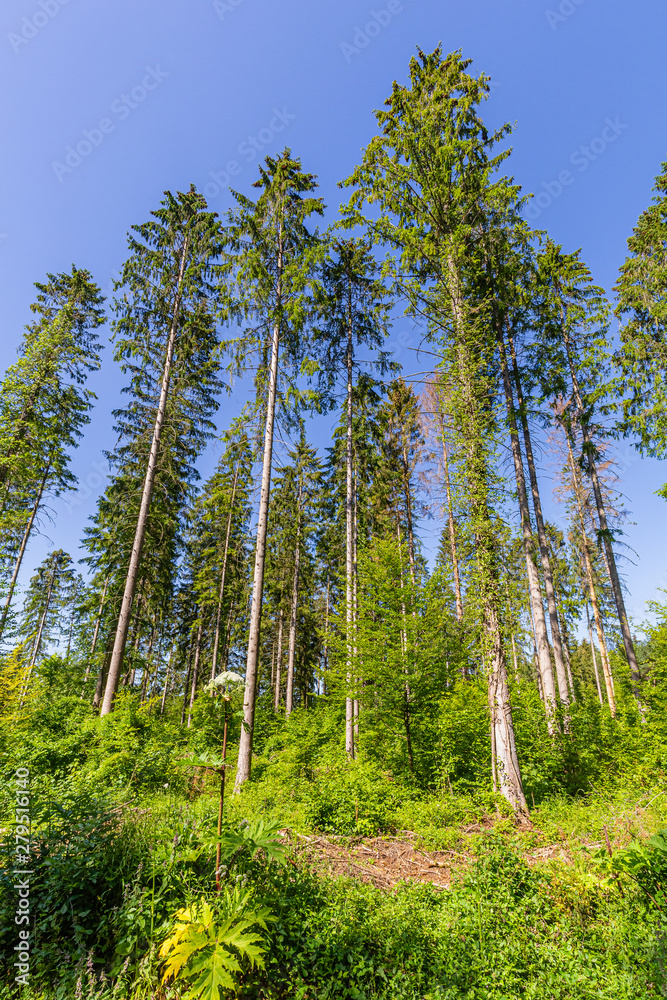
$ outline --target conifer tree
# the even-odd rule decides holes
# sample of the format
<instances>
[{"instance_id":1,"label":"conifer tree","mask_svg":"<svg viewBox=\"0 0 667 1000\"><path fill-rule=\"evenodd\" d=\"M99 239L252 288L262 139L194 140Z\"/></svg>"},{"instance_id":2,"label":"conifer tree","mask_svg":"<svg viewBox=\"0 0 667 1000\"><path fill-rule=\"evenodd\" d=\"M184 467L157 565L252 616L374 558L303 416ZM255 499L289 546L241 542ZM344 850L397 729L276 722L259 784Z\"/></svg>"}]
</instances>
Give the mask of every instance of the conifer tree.
<instances>
[{"instance_id":1,"label":"conifer tree","mask_svg":"<svg viewBox=\"0 0 667 1000\"><path fill-rule=\"evenodd\" d=\"M400 259L387 265L408 301L408 312L428 318L432 342L437 344L455 387L452 409L465 475L462 479L471 530L476 541L479 605L484 637L484 657L489 666L489 695L494 755L494 782L519 815L527 812L516 751L501 621L500 563L492 507L493 486L492 451L495 434L491 376L493 347L483 315L489 307L479 302L479 289L486 265L479 248L479 233L485 224L484 205L508 196L505 182L493 177L508 153L492 155L492 148L509 132L507 126L489 135L480 118L478 107L488 94L488 80L483 76L475 80L467 71L469 64L457 52L443 59L440 48L410 61L410 86L394 85L386 110L375 112L381 131L365 149L362 162L347 183L356 188L346 212L350 222L364 222L374 241L389 246ZM361 216L365 202L374 208L369 218Z\"/></svg>"},{"instance_id":2,"label":"conifer tree","mask_svg":"<svg viewBox=\"0 0 667 1000\"><path fill-rule=\"evenodd\" d=\"M618 299L616 313L621 322L621 348L614 358L621 375L619 389L622 399L623 416L621 430L638 435L638 447L646 454L664 457L667 453L667 383L665 375L667 368L667 161L655 181L653 203L641 214L628 244L629 254L621 268L615 291Z\"/></svg>"},{"instance_id":3,"label":"conifer tree","mask_svg":"<svg viewBox=\"0 0 667 1000\"><path fill-rule=\"evenodd\" d=\"M0 388L0 548L5 559L11 566L4 606L0 615L0 639L4 630L26 547L47 496L55 497L74 486L74 478L70 470L71 453L88 421L94 395L85 385L88 375L99 368L99 345L96 331L103 321L103 298L88 272L72 266L71 273L48 274L46 283L36 283L38 295L31 308L38 318L26 328L19 352L19 359L7 372Z\"/></svg>"},{"instance_id":4,"label":"conifer tree","mask_svg":"<svg viewBox=\"0 0 667 1000\"><path fill-rule=\"evenodd\" d=\"M238 207L230 216L230 252L227 258L227 270L234 281L237 293L235 299L227 302L228 315L238 318L243 327L240 338L230 345L235 371L245 371L253 356L260 355L255 377L257 405L264 418L261 479L246 668L243 728L241 734L235 788L239 788L250 776L258 676L263 596L275 418L279 397L290 389L289 377L298 374L307 356L306 337L312 298L311 291L321 253L320 241L307 229L306 222L313 213L322 215L323 207L321 199L309 196L316 186L315 176L303 172L300 161L293 158L288 148L277 158L267 157L255 186L262 190L256 203L234 191Z\"/></svg>"},{"instance_id":5,"label":"conifer tree","mask_svg":"<svg viewBox=\"0 0 667 1000\"><path fill-rule=\"evenodd\" d=\"M134 466L134 481L142 480L138 513L133 524L125 529L132 543L125 562L126 570L101 714L111 712L122 666L155 488L160 468L171 483L175 510L185 504L188 480L194 476L193 463L211 433L210 418L216 407L213 393L218 388L216 351L217 343L212 308L214 266L222 250L220 226L214 213L207 212L205 200L192 187L188 193L167 194L161 208L153 213L154 220L136 227L128 240L131 253L116 287L125 293L115 301L116 358L131 375L131 403L125 411L117 411L118 431L129 443L116 453L120 483L126 463Z\"/></svg>"}]
</instances>

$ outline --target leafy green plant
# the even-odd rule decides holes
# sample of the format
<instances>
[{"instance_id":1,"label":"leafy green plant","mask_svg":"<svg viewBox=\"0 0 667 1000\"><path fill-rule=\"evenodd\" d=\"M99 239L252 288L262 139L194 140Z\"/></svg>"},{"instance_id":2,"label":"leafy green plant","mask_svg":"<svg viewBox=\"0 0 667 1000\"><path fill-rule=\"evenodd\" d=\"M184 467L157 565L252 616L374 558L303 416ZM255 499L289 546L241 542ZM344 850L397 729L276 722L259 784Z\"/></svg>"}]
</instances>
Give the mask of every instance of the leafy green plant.
<instances>
[{"instance_id":1,"label":"leafy green plant","mask_svg":"<svg viewBox=\"0 0 667 1000\"><path fill-rule=\"evenodd\" d=\"M621 848L611 853L603 848L598 849L593 856L599 867L611 877L619 881L619 876L627 875L659 909L667 912L667 829L658 832L644 843L637 841L625 848Z\"/></svg>"},{"instance_id":2,"label":"leafy green plant","mask_svg":"<svg viewBox=\"0 0 667 1000\"><path fill-rule=\"evenodd\" d=\"M251 929L257 926L267 931L272 916L268 908L251 908L251 896L237 885L231 893L225 890L215 911L203 898L198 904L178 911L174 930L164 941L160 949L160 957L166 961L162 982L180 978L189 984L188 1000L220 1000L223 990L236 994L239 990L238 975L246 968L264 968L262 937Z\"/></svg>"}]
</instances>

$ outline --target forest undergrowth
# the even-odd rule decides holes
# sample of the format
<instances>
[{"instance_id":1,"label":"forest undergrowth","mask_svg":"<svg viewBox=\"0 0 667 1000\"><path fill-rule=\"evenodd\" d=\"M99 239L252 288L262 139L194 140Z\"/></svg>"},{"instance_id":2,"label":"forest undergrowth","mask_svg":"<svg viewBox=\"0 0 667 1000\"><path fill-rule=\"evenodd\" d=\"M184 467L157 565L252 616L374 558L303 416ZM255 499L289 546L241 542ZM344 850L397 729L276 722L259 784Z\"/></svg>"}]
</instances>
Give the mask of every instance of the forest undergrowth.
<instances>
[{"instance_id":1,"label":"forest undergrowth","mask_svg":"<svg viewBox=\"0 0 667 1000\"><path fill-rule=\"evenodd\" d=\"M110 718L103 721L77 698L34 703L29 712L2 722L2 772L11 776L21 761L31 772L36 973L23 998L161 998L211 995L164 982L165 961L158 950L173 929L177 911L207 903L220 915L265 912L264 926L255 925L261 952L256 963L241 954L234 990L239 997L359 998L635 998L665 995L667 842L651 841L667 823L666 732L658 713L642 725L629 701L612 726L593 702L574 709L565 735L549 741L536 739L516 691L517 740L533 767L525 783L531 803L531 822L517 822L503 797L489 789L483 773L486 761L459 761L438 784L416 780L403 766L373 756L372 743L351 762L340 745L340 708L322 699L287 720L266 715L251 779L236 796L229 790L224 804L222 890L217 894L214 873L219 777L193 764L220 747L214 705L202 703L191 731L126 695ZM360 848L371 849L386 877L377 845L420 854L440 877L432 883L425 877L374 878L372 863L359 868ZM0 871L1 944L8 974L15 935L11 918L16 905L9 868ZM442 707L438 751L443 760L455 758L446 710L457 711L456 694ZM4 857L8 859L11 784L3 799ZM643 868L622 863L631 851L645 851ZM585 753L595 725L598 751L593 759ZM555 764L569 761L569 789Z\"/></svg>"}]
</instances>

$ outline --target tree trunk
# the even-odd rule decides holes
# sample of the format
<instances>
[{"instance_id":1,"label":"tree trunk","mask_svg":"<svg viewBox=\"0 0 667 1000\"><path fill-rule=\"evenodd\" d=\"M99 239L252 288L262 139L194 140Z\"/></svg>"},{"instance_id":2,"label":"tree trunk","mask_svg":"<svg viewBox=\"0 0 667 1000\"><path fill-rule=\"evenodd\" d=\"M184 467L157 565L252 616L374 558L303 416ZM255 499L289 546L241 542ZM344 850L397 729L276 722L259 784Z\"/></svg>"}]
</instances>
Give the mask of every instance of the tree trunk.
<instances>
[{"instance_id":1,"label":"tree trunk","mask_svg":"<svg viewBox=\"0 0 667 1000\"><path fill-rule=\"evenodd\" d=\"M35 518L39 508L50 469L50 461L49 461L41 481L39 489L29 518L24 532L12 575L0 622L0 640L2 639L13 596L27 544L33 527Z\"/></svg>"},{"instance_id":2,"label":"tree trunk","mask_svg":"<svg viewBox=\"0 0 667 1000\"><path fill-rule=\"evenodd\" d=\"M227 523L223 559L223 564L218 599L212 664L211 681L215 679L217 668L217 663L219 646L220 628L220 624L225 585L228 556L229 544L234 504L239 469L238 464L235 472L229 512Z\"/></svg>"},{"instance_id":3,"label":"tree trunk","mask_svg":"<svg viewBox=\"0 0 667 1000\"><path fill-rule=\"evenodd\" d=\"M353 633L354 629L353 586L354 567L353 562L353 522L354 500L353 469L353 351L351 305L350 301L351 291L348 293L348 325L346 359L347 382L346 419L346 582L347 676L345 742L347 754L353 759L355 755L354 722L354 699L351 692L354 666L353 659Z\"/></svg>"},{"instance_id":4,"label":"tree trunk","mask_svg":"<svg viewBox=\"0 0 667 1000\"><path fill-rule=\"evenodd\" d=\"M448 530L453 573L456 605L456 616L459 623L463 621L463 609L459 570L456 541L456 532L451 491L451 487L443 411L441 410L442 403L439 402L437 412L440 425L443 456L443 462L447 504Z\"/></svg>"},{"instance_id":5,"label":"tree trunk","mask_svg":"<svg viewBox=\"0 0 667 1000\"><path fill-rule=\"evenodd\" d=\"M582 488L579 481L571 443L570 434L566 432L568 452L568 459L572 476L572 483L579 517L582 540L582 547L589 590L589 595L597 630L608 700L612 717L616 717L616 707L610 666L607 655L601 616L596 591L586 523L584 505L582 497Z\"/></svg>"},{"instance_id":6,"label":"tree trunk","mask_svg":"<svg viewBox=\"0 0 667 1000\"><path fill-rule=\"evenodd\" d=\"M40 648L46 619L50 605L55 578L56 569L54 565L50 578L44 610L39 623L38 630L32 652L29 666L20 698L19 710L22 708L27 694L31 677Z\"/></svg>"},{"instance_id":7,"label":"tree trunk","mask_svg":"<svg viewBox=\"0 0 667 1000\"><path fill-rule=\"evenodd\" d=\"M574 398L577 409L576 415L582 431L588 472L592 482L600 529L599 534L603 541L612 591L614 597L626 655L630 669L633 693L641 708L641 679L632 637L627 616L620 580L618 574L610 529L607 522L606 511L595 460L595 446L591 439L573 359L564 314L562 314L562 327L569 365Z\"/></svg>"},{"instance_id":8,"label":"tree trunk","mask_svg":"<svg viewBox=\"0 0 667 1000\"><path fill-rule=\"evenodd\" d=\"M185 722L186 710L189 700L189 693L191 677L193 650L191 646L189 646L187 652L187 672L185 682L180 725L183 726Z\"/></svg>"},{"instance_id":9,"label":"tree trunk","mask_svg":"<svg viewBox=\"0 0 667 1000\"><path fill-rule=\"evenodd\" d=\"M139 514L131 554L114 644L101 711L101 717L111 713L121 670L130 621L142 550L157 467L160 442L165 417L181 302L182 286L188 250L188 239L186 235L182 251L172 321L166 347L165 360L160 394L149 457L145 477Z\"/></svg>"},{"instance_id":10,"label":"tree trunk","mask_svg":"<svg viewBox=\"0 0 667 1000\"><path fill-rule=\"evenodd\" d=\"M176 643L172 643L172 648L171 648L166 670L161 701L160 712L160 716L161 718L164 714L169 684L171 668L176 647Z\"/></svg>"},{"instance_id":11,"label":"tree trunk","mask_svg":"<svg viewBox=\"0 0 667 1000\"><path fill-rule=\"evenodd\" d=\"M297 506L296 533L291 607L288 654L288 663L285 704L287 718L291 714L293 707L294 672L295 662L296 635L297 631L300 560L301 526L301 509L303 485L301 480L299 487Z\"/></svg>"},{"instance_id":12,"label":"tree trunk","mask_svg":"<svg viewBox=\"0 0 667 1000\"><path fill-rule=\"evenodd\" d=\"M88 680L97 642L108 586L110 577L106 577L105 583L94 630L90 653L84 676L82 690L80 698L84 699L85 687Z\"/></svg>"},{"instance_id":13,"label":"tree trunk","mask_svg":"<svg viewBox=\"0 0 667 1000\"><path fill-rule=\"evenodd\" d=\"M593 641L592 629L587 603L586 607L587 625L594 673L596 686L600 705L604 704L600 683L596 657L595 647Z\"/></svg>"},{"instance_id":14,"label":"tree trunk","mask_svg":"<svg viewBox=\"0 0 667 1000\"><path fill-rule=\"evenodd\" d=\"M200 658L202 631L202 622L200 621L198 629L196 642L194 664L192 674L192 679L188 714L187 729L191 728L192 717L192 713L195 699Z\"/></svg>"},{"instance_id":15,"label":"tree trunk","mask_svg":"<svg viewBox=\"0 0 667 1000\"><path fill-rule=\"evenodd\" d=\"M283 611L281 607L279 614L279 620L278 637L276 657L276 668L274 692L274 713L279 712L282 676L282 658L283 636Z\"/></svg>"},{"instance_id":16,"label":"tree trunk","mask_svg":"<svg viewBox=\"0 0 667 1000\"><path fill-rule=\"evenodd\" d=\"M522 786L516 748L505 658L500 629L495 610L489 601L485 609L484 631L487 638L493 640L490 652L491 665L488 692L493 737L492 746L495 753L494 785L513 807L518 816L528 819L528 810Z\"/></svg>"},{"instance_id":17,"label":"tree trunk","mask_svg":"<svg viewBox=\"0 0 667 1000\"><path fill-rule=\"evenodd\" d=\"M502 376L510 434L512 453L520 512L524 554L526 562L530 603L540 672L548 721L549 732L553 734L556 726L554 715L556 703L556 695L551 658L538 570L535 561L535 548L528 504L524 470L516 420L516 414L508 368L506 350L500 325L496 324L496 338L500 356ZM567 684L565 681L565 690L560 692L561 700L568 704Z\"/></svg>"},{"instance_id":18,"label":"tree trunk","mask_svg":"<svg viewBox=\"0 0 667 1000\"><path fill-rule=\"evenodd\" d=\"M243 713L244 717L241 732L235 786L236 792L250 776L251 768L262 609L264 575L270 492L272 457L280 340L280 312L282 297L282 227L279 235L278 272L276 294L276 310L278 317L275 321L273 331L265 429L263 463L259 509L251 610L249 631Z\"/></svg>"},{"instance_id":19,"label":"tree trunk","mask_svg":"<svg viewBox=\"0 0 667 1000\"><path fill-rule=\"evenodd\" d=\"M512 361L514 382L517 393L517 402L521 422L537 529L538 541L550 622L558 688L561 702L566 705L569 701L567 683L567 667L558 617L556 597L547 536L543 514L529 426L513 337L509 331L509 344ZM570 690L574 699L574 689Z\"/></svg>"}]
</instances>

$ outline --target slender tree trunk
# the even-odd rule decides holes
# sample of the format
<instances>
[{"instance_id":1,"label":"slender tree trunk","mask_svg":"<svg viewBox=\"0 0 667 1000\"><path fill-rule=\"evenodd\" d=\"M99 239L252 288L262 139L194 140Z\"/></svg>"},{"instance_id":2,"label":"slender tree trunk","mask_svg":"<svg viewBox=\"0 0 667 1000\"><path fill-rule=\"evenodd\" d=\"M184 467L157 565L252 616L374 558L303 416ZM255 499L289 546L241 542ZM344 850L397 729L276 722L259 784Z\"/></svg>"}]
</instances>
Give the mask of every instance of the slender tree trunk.
<instances>
[{"instance_id":1,"label":"slender tree trunk","mask_svg":"<svg viewBox=\"0 0 667 1000\"><path fill-rule=\"evenodd\" d=\"M42 478L22 539L15 563L0 621L0 640L2 639L14 592L27 545L41 501L50 469L50 459Z\"/></svg>"},{"instance_id":2,"label":"slender tree trunk","mask_svg":"<svg viewBox=\"0 0 667 1000\"><path fill-rule=\"evenodd\" d=\"M570 435L566 431L566 436L568 451L568 457L572 478L572 483L579 517L582 540L582 550L588 582L590 602L592 607L597 630L608 700L612 717L616 717L616 709L610 665L607 654L602 621L596 591L586 523L584 505L582 497L583 490L580 484L571 443Z\"/></svg>"},{"instance_id":3,"label":"slender tree trunk","mask_svg":"<svg viewBox=\"0 0 667 1000\"><path fill-rule=\"evenodd\" d=\"M84 676L82 690L80 698L84 699L85 687L88 680L98 638L99 631L110 577L106 577L103 592L97 615L90 652Z\"/></svg>"},{"instance_id":4,"label":"slender tree trunk","mask_svg":"<svg viewBox=\"0 0 667 1000\"><path fill-rule=\"evenodd\" d=\"M297 631L300 560L301 538L301 510L303 486L302 480L299 485L299 491L297 503L297 510L295 548L293 575L288 654L288 664L286 690L286 716L289 717L293 708L293 699L296 637Z\"/></svg>"},{"instance_id":5,"label":"slender tree trunk","mask_svg":"<svg viewBox=\"0 0 667 1000\"><path fill-rule=\"evenodd\" d=\"M589 612L587 603L586 607L587 625L589 637L595 681L600 705L604 704L600 683L595 649Z\"/></svg>"},{"instance_id":6,"label":"slender tree trunk","mask_svg":"<svg viewBox=\"0 0 667 1000\"><path fill-rule=\"evenodd\" d=\"M280 704L281 685L282 677L282 660L283 638L283 621L284 617L282 607L279 614L278 640L277 644L276 663L276 669L274 693L274 711L276 714L279 710Z\"/></svg>"},{"instance_id":7,"label":"slender tree trunk","mask_svg":"<svg viewBox=\"0 0 667 1000\"><path fill-rule=\"evenodd\" d=\"M516 415L507 361L506 349L499 324L497 324L496 338L500 356L503 383L520 512L524 553L526 562L530 603L540 672L550 734L555 731L554 711L556 704L556 695L551 658L538 570L535 561L535 548L530 516L523 463L516 420ZM569 699L565 680L564 691L560 692L561 700L568 705Z\"/></svg>"},{"instance_id":8,"label":"slender tree trunk","mask_svg":"<svg viewBox=\"0 0 667 1000\"><path fill-rule=\"evenodd\" d=\"M459 623L463 621L463 608L456 540L456 529L454 517L448 456L445 431L444 416L441 408L442 402L437 403L437 412L440 425L443 456L443 463L447 504L448 530L454 583L456 606L456 616Z\"/></svg>"},{"instance_id":9,"label":"slender tree trunk","mask_svg":"<svg viewBox=\"0 0 667 1000\"><path fill-rule=\"evenodd\" d=\"M94 708L99 707L102 699L105 685L108 668L113 648L113 644L115 632L115 626L110 632L108 637L104 655L99 670L92 704Z\"/></svg>"},{"instance_id":10,"label":"slender tree trunk","mask_svg":"<svg viewBox=\"0 0 667 1000\"><path fill-rule=\"evenodd\" d=\"M193 670L187 724L187 728L191 728L192 714L196 693L201 648L202 628L202 622L200 621L197 634Z\"/></svg>"},{"instance_id":11,"label":"slender tree trunk","mask_svg":"<svg viewBox=\"0 0 667 1000\"><path fill-rule=\"evenodd\" d=\"M488 693L492 732L492 755L495 759L494 776L494 785L513 806L517 814L524 818L528 818L528 809L523 790L516 748L505 656L501 636L499 623L496 619L496 610L488 601L485 608L485 633L487 637L493 637L495 641L489 652L491 660Z\"/></svg>"},{"instance_id":12,"label":"slender tree trunk","mask_svg":"<svg viewBox=\"0 0 667 1000\"><path fill-rule=\"evenodd\" d=\"M119 618L101 711L103 717L111 712L122 666L139 568L157 467L161 436L164 423L181 304L182 286L188 251L188 237L186 236L183 247L171 325L166 347L165 360L160 394L148 463L145 476L141 502L130 558Z\"/></svg>"},{"instance_id":13,"label":"slender tree trunk","mask_svg":"<svg viewBox=\"0 0 667 1000\"><path fill-rule=\"evenodd\" d=\"M346 418L346 582L347 678L345 743L347 754L353 759L355 755L354 724L354 699L350 691L353 681L353 633L354 629L353 586L354 567L353 562L353 522L354 500L353 467L353 349L350 291L348 301L348 325L346 359L347 381Z\"/></svg>"},{"instance_id":14,"label":"slender tree trunk","mask_svg":"<svg viewBox=\"0 0 667 1000\"><path fill-rule=\"evenodd\" d=\"M193 647L190 645L187 652L187 671L184 688L183 700L180 724L182 727L185 723L186 711L189 701L189 694L191 678L193 654Z\"/></svg>"},{"instance_id":15,"label":"slender tree trunk","mask_svg":"<svg viewBox=\"0 0 667 1000\"><path fill-rule=\"evenodd\" d=\"M40 621L26 677L20 699L19 709L22 709L28 691L29 685L36 660L40 650L45 623L50 606L56 571L54 567L50 576L45 605Z\"/></svg>"},{"instance_id":16,"label":"slender tree trunk","mask_svg":"<svg viewBox=\"0 0 667 1000\"><path fill-rule=\"evenodd\" d=\"M327 572L327 586L326 593L325 616L324 642L323 647L323 675L326 674L328 667L328 636L329 614L330 586L330 578Z\"/></svg>"},{"instance_id":17,"label":"slender tree trunk","mask_svg":"<svg viewBox=\"0 0 667 1000\"><path fill-rule=\"evenodd\" d=\"M276 318L273 329L266 418L263 461L251 608L243 711L244 717L240 740L235 786L236 792L250 776L251 768L258 669L264 575L270 492L273 443L280 341L280 314L282 299L282 227L279 236L278 263L278 274L276 292Z\"/></svg>"},{"instance_id":18,"label":"slender tree trunk","mask_svg":"<svg viewBox=\"0 0 667 1000\"><path fill-rule=\"evenodd\" d=\"M612 542L612 535L608 525L605 506L595 460L595 446L591 438L572 354L564 313L562 312L562 329L567 352L574 398L577 409L576 415L582 431L588 472L592 482L600 530L606 556L608 571L622 635L626 655L630 669L633 693L641 708L641 678L627 615Z\"/></svg>"},{"instance_id":19,"label":"slender tree trunk","mask_svg":"<svg viewBox=\"0 0 667 1000\"><path fill-rule=\"evenodd\" d=\"M161 718L164 714L170 678L171 669L176 646L175 642L172 644L165 674L160 710L160 716Z\"/></svg>"},{"instance_id":20,"label":"slender tree trunk","mask_svg":"<svg viewBox=\"0 0 667 1000\"><path fill-rule=\"evenodd\" d=\"M521 422L536 522L540 557L545 584L545 590L551 630L557 681L561 702L567 704L569 700L567 693L567 667L558 616L553 574L537 476L530 432L513 337L509 331L509 344L512 361L514 383L516 388L518 408ZM572 698L575 692L572 687Z\"/></svg>"},{"instance_id":21,"label":"slender tree trunk","mask_svg":"<svg viewBox=\"0 0 667 1000\"><path fill-rule=\"evenodd\" d=\"M229 514L227 522L223 558L223 564L218 598L211 677L211 682L215 679L217 668L220 632L220 624L225 585L231 527L239 469L238 464L234 476Z\"/></svg>"},{"instance_id":22,"label":"slender tree trunk","mask_svg":"<svg viewBox=\"0 0 667 1000\"><path fill-rule=\"evenodd\" d=\"M357 641L358 607L358 494L357 471L355 466L353 494L354 498L353 521L353 629L354 636L353 651L353 662L357 671L359 667L359 661ZM354 750L355 758L359 742L359 727L360 701L357 693L353 701L354 737ZM355 686L361 682L358 675L355 679Z\"/></svg>"}]
</instances>

